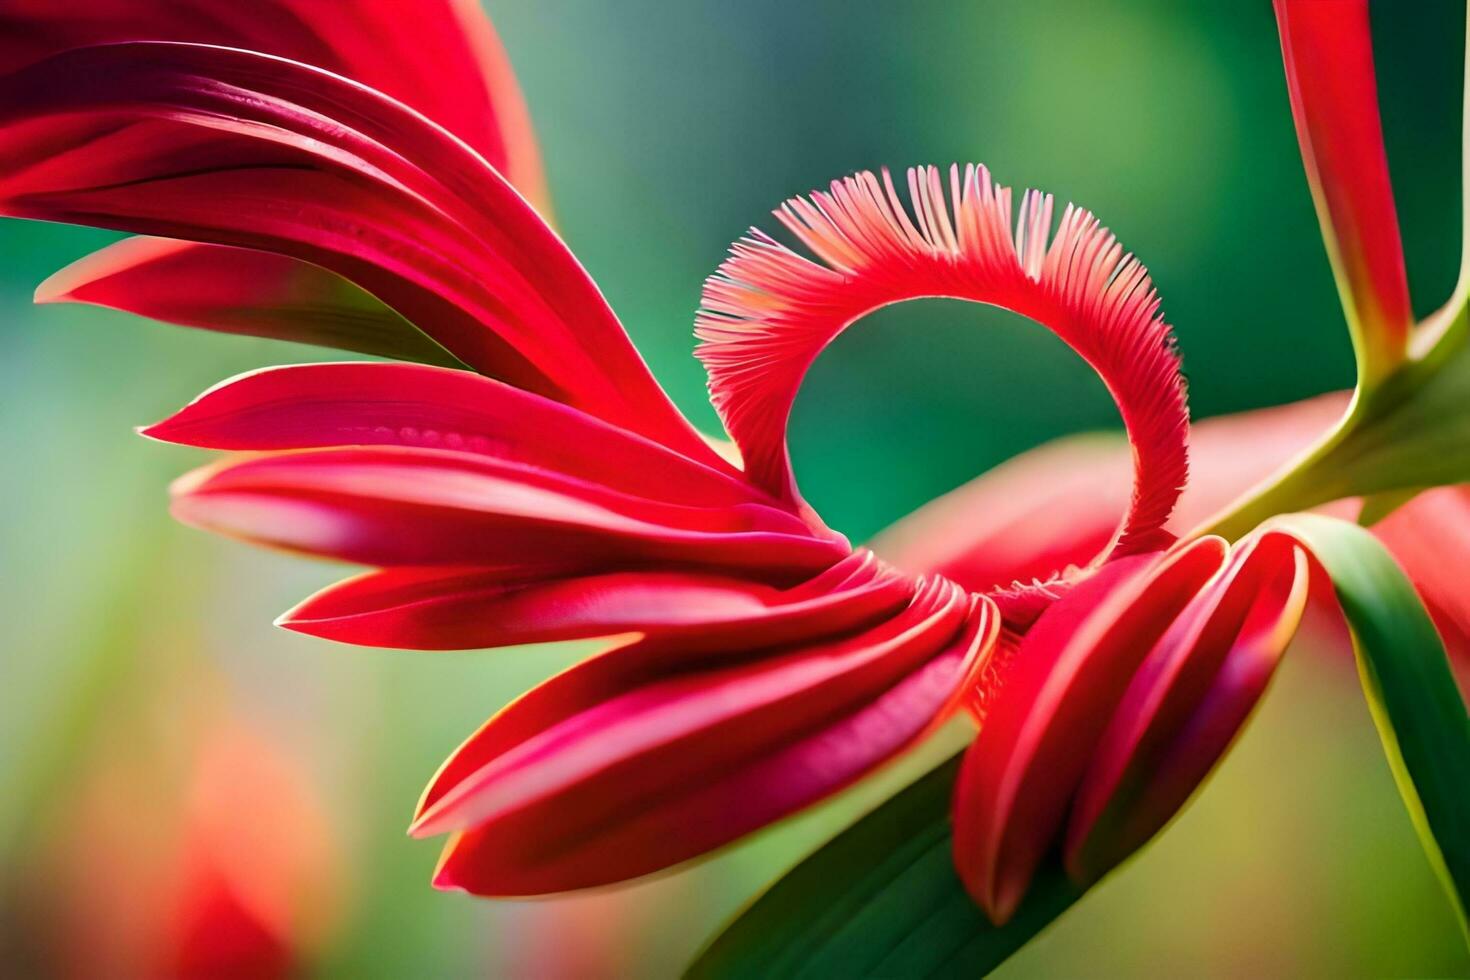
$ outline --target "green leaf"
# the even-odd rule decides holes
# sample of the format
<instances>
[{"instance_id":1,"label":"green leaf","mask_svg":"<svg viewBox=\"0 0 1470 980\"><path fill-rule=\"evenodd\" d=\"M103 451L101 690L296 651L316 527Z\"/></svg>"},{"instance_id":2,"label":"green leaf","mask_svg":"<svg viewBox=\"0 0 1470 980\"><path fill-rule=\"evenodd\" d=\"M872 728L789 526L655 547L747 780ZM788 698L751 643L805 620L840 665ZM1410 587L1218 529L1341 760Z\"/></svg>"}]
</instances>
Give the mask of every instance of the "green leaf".
<instances>
[{"instance_id":1,"label":"green leaf","mask_svg":"<svg viewBox=\"0 0 1470 980\"><path fill-rule=\"evenodd\" d=\"M1466 922L1466 897L1470 892L1470 718L1451 670L1443 643L1409 580L1381 543L1361 526L1317 515L1291 515L1271 523L1302 541L1328 572L1353 633L1359 671L1367 699L1396 780L1428 856L1441 877L1470 940L1470 928Z\"/></svg>"},{"instance_id":2,"label":"green leaf","mask_svg":"<svg viewBox=\"0 0 1470 980\"><path fill-rule=\"evenodd\" d=\"M1042 869L1017 914L1003 927L994 927L965 892L951 862L950 797L960 758L955 756L900 792L803 861L734 920L696 960L687 973L690 978L778 978L978 976L995 968L1071 905L1082 894L1055 863Z\"/></svg>"}]
</instances>

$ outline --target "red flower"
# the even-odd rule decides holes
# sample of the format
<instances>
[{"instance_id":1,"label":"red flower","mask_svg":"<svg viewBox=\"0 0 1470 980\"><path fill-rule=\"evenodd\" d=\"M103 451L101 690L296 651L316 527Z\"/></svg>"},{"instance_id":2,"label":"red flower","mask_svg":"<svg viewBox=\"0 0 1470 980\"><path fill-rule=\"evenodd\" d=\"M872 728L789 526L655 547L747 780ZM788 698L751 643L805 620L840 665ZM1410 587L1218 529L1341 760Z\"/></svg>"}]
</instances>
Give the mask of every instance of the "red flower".
<instances>
[{"instance_id":1,"label":"red flower","mask_svg":"<svg viewBox=\"0 0 1470 980\"><path fill-rule=\"evenodd\" d=\"M627 878L697 855L833 792L879 765L942 720L990 648L998 623L989 602L940 579L907 577L852 549L792 498L749 479L693 430L656 385L589 278L543 220L479 153L403 103L334 74L271 55L185 43L134 42L63 51L0 81L0 139L8 153L0 188L7 213L90 223L265 252L335 272L388 303L453 360L480 373L406 364L311 365L255 373L213 390L149 434L179 442L264 452L209 468L179 482L175 510L188 521L277 546L380 566L300 606L287 620L294 628L389 646L480 646L636 632L641 635L546 684L496 717L449 761L424 798L416 832L456 832L437 880L492 894L545 892ZM82 279L131 296L138 279L132 268ZM269 296L258 307L290 324L293 310ZM214 326L215 308L196 301L193 321Z\"/></svg>"},{"instance_id":2,"label":"red flower","mask_svg":"<svg viewBox=\"0 0 1470 980\"><path fill-rule=\"evenodd\" d=\"M415 52L443 52L451 69L443 79L414 56L394 66L413 80L384 81L364 69L363 37L384 37L387 4L356 4L342 20L314 20L303 3L273 5L315 27L294 42L241 29L223 38L188 18L86 36L229 41L275 53L149 40L65 50L0 79L0 199L5 214L115 228L208 245L132 241L62 275L42 295L104 303L198 326L292 337L425 362L323 364L256 371L216 387L146 434L169 442L247 452L179 480L173 508L183 521L264 544L375 567L309 599L282 619L289 628L358 644L443 649L621 635L613 647L541 685L493 717L449 759L426 791L413 824L415 834L452 833L435 882L488 895L539 894L633 878L702 854L821 799L881 766L966 704L985 722L960 782L955 855L968 885L996 919L1007 917L1064 820L1068 860L1079 876L1100 874L1159 827L1205 775L1254 703L1305 607L1309 562L1302 549L1278 532L1176 542L1166 524L1185 483L1188 418L1178 356L1146 271L1089 212L1067 206L1053 232L1053 199L1032 190L1013 203L983 167L910 170L907 204L887 175L860 173L776 212L814 259L753 231L707 284L697 328L713 401L744 462L735 466L693 429L652 378L595 285L537 211L511 186L523 125L475 132L491 115L454 104L463 84L501 108L509 82L498 60L483 77L471 58L490 36L478 19L472 37L447 36L432 16L405 21ZM1095 368L1118 404L1132 446L1133 490L1115 529L1087 524L1088 560L1064 538L980 586L899 570L829 529L799 495L786 448L786 420L805 371L829 341L873 308L930 295L999 305L1045 325ZM1359 331L1392 356L1394 335L1374 325L1398 308L1382 304Z\"/></svg>"}]
</instances>

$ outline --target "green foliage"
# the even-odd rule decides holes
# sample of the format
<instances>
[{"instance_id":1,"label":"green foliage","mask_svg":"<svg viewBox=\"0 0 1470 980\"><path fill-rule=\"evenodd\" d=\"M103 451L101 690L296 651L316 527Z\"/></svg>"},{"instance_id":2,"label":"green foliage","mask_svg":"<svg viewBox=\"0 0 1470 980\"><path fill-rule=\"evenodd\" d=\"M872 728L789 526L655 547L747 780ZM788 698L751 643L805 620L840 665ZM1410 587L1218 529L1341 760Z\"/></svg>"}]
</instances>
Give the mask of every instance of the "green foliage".
<instances>
[{"instance_id":1,"label":"green foliage","mask_svg":"<svg viewBox=\"0 0 1470 980\"><path fill-rule=\"evenodd\" d=\"M1444 883L1465 927L1466 894L1470 892L1470 719L1451 670L1443 644L1414 589L1386 549L1374 536L1356 525L1316 515L1291 515L1274 523L1306 544L1330 575L1352 632L1364 691L1397 782L1426 851Z\"/></svg>"}]
</instances>

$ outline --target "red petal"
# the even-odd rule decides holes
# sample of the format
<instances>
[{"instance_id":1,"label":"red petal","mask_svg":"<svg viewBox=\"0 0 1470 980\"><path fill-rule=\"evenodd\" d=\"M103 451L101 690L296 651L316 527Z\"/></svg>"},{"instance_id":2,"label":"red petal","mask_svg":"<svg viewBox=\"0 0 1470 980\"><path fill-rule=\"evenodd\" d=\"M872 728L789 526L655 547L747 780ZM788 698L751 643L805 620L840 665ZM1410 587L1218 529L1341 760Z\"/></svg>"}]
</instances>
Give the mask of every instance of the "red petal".
<instances>
[{"instance_id":1,"label":"red petal","mask_svg":"<svg viewBox=\"0 0 1470 980\"><path fill-rule=\"evenodd\" d=\"M916 572L941 574L974 592L985 592L1014 583L1049 579L1070 565L1084 565L1108 539L1126 502L1131 454L1123 439L1092 435L1059 440L1022 455L917 510L881 534L871 546L893 565ZM1183 536L1305 448L1340 419L1348 400L1346 391L1262 410L1208 419L1190 427L1190 479L1166 528Z\"/></svg>"},{"instance_id":2,"label":"red petal","mask_svg":"<svg viewBox=\"0 0 1470 980\"><path fill-rule=\"evenodd\" d=\"M1129 501L1130 454L1124 439L1091 435L1063 439L1022 454L951 492L928 503L881 533L870 546L892 564L914 572L940 574L974 592L986 593L1018 583L1052 580L1067 567L1084 565L1106 548ZM1192 449L1192 464L1199 454Z\"/></svg>"},{"instance_id":3,"label":"red petal","mask_svg":"<svg viewBox=\"0 0 1470 980\"><path fill-rule=\"evenodd\" d=\"M701 854L826 796L864 774L924 733L951 699L957 683L993 638L994 616L945 583L923 588L905 613L854 638L789 650L738 654L742 661L725 666L706 660L680 665L674 647L656 651L642 645L622 648L546 684L493 720L475 741L499 741L498 750L482 766L427 803L415 827L418 834L471 827L450 843L435 883L485 894L536 894L607 883L648 873ZM473 750L479 759L487 756L482 743ZM657 659L669 666L650 674Z\"/></svg>"},{"instance_id":4,"label":"red petal","mask_svg":"<svg viewBox=\"0 0 1470 980\"><path fill-rule=\"evenodd\" d=\"M1089 754L1077 748L1095 744L1140 662L1177 614L1220 567L1226 552L1223 540L1204 537L1161 559L1143 555L1107 564L1046 610L1022 640L978 738L966 755L956 791L954 852L957 869L971 894L997 924L1009 920L1040 861L1061 828L1069 802L1086 769Z\"/></svg>"},{"instance_id":5,"label":"red petal","mask_svg":"<svg viewBox=\"0 0 1470 980\"><path fill-rule=\"evenodd\" d=\"M717 470L561 403L467 372L403 364L330 363L281 367L247 373L210 389L173 416L142 431L148 436L174 443L224 450L274 450L356 445L400 446L458 451L561 474L648 499L710 507L772 501L726 470Z\"/></svg>"},{"instance_id":6,"label":"red petal","mask_svg":"<svg viewBox=\"0 0 1470 980\"><path fill-rule=\"evenodd\" d=\"M1310 578L1306 554L1284 535L1269 535L1242 541L1219 576L1190 602L1149 654L1117 706L1073 802L1065 853L1069 872L1081 882L1094 881L1148 841L1176 813L1224 753L1254 707L1303 617Z\"/></svg>"},{"instance_id":7,"label":"red petal","mask_svg":"<svg viewBox=\"0 0 1470 980\"><path fill-rule=\"evenodd\" d=\"M95 252L53 275L36 290L37 303L78 302L116 309L171 323L227 333L271 338L452 367L463 367L456 358L383 303L341 277L322 268L281 255L264 252L137 236Z\"/></svg>"},{"instance_id":8,"label":"red petal","mask_svg":"<svg viewBox=\"0 0 1470 980\"><path fill-rule=\"evenodd\" d=\"M798 500L785 443L787 419L800 382L819 351L850 324L880 306L923 296L955 297L1001 306L1048 326L1097 370L1117 401L1135 449L1137 466L1133 500L1116 536L1118 553L1153 550L1169 540L1159 534L1185 480L1187 413L1178 359L1147 273L1088 212L1068 207L1050 244L1052 199L1031 191L1024 197L1014 234L1009 189L994 186L984 168L950 171L951 202L946 202L938 169L909 171L917 224L910 219L890 181L865 173L833 183L830 192L788 202L776 215L821 261L811 261L757 231L734 246L732 256L706 285L698 328L713 399L753 478L771 491Z\"/></svg>"},{"instance_id":9,"label":"red petal","mask_svg":"<svg viewBox=\"0 0 1470 980\"><path fill-rule=\"evenodd\" d=\"M470 0L423 0L409 17L399 0L352 0L331 4L297 0L260 0L247 6L216 0L179 0L166 4L140 4L130 0L94 0L69 7L46 0L14 0L0 9L0 74L67 49L105 42L159 40L210 43L282 56L341 74L410 105L466 141L544 213L550 213L544 176L523 98L499 40L479 4ZM285 256L211 245L139 239L120 242L62 270L38 290L38 300L92 303L186 326L282 339L410 360L458 366L458 362L380 302L326 269Z\"/></svg>"},{"instance_id":10,"label":"red petal","mask_svg":"<svg viewBox=\"0 0 1470 980\"><path fill-rule=\"evenodd\" d=\"M811 643L867 628L897 613L913 597L913 582L886 569L870 552L858 551L817 576L782 593L785 601L766 616L729 628L681 637L675 644L639 642L583 662L528 693L485 725L450 757L425 792L419 807L420 812L510 747L534 733L538 718L563 718L592 707L631 683L675 671L682 665L723 664L755 652Z\"/></svg>"},{"instance_id":11,"label":"red petal","mask_svg":"<svg viewBox=\"0 0 1470 980\"><path fill-rule=\"evenodd\" d=\"M759 583L686 572L618 572L569 578L525 578L534 569L407 569L374 572L328 587L283 616L279 625L304 633L360 645L424 649L471 649L639 632L664 636L740 629L745 637L771 643L808 621L857 623L892 608L904 592L898 582L891 580L802 600Z\"/></svg>"},{"instance_id":12,"label":"red petal","mask_svg":"<svg viewBox=\"0 0 1470 980\"><path fill-rule=\"evenodd\" d=\"M66 49L119 41L183 41L234 47L284 57L343 75L413 107L466 141L538 206L546 204L544 182L526 108L506 55L479 3L469 0L416 0L411 12L398 0L341 0L327 5L316 0L253 0L248 5L221 0L171 0L167 3L139 3L135 0L87 0L86 4L64 5L48 0L8 0L0 10L0 73L6 73Z\"/></svg>"},{"instance_id":13,"label":"red petal","mask_svg":"<svg viewBox=\"0 0 1470 980\"><path fill-rule=\"evenodd\" d=\"M683 419L654 381L590 278L536 212L472 150L403 105L335 76L277 58L197 45L137 43L77 50L56 56L0 81L0 147L4 152L0 200L11 215L74 222L259 249L311 261L345 277L382 299L475 369L561 399L722 468L726 466Z\"/></svg>"},{"instance_id":14,"label":"red petal","mask_svg":"<svg viewBox=\"0 0 1470 980\"><path fill-rule=\"evenodd\" d=\"M1413 321L1402 248L1380 120L1367 0L1340 0L1331 4L1314 0L1275 0L1292 108L1304 161L1343 303L1356 343L1367 343L1369 355L1390 367L1405 356L1408 333Z\"/></svg>"},{"instance_id":15,"label":"red petal","mask_svg":"<svg viewBox=\"0 0 1470 980\"><path fill-rule=\"evenodd\" d=\"M819 572L849 552L845 541L813 539L804 524L786 511L757 504L707 508L660 503L557 474L466 453L400 448L342 449L273 454L204 468L176 482L174 512L184 522L270 545L373 565L506 565L518 562L634 565L647 562L681 562L752 570L778 580Z\"/></svg>"}]
</instances>

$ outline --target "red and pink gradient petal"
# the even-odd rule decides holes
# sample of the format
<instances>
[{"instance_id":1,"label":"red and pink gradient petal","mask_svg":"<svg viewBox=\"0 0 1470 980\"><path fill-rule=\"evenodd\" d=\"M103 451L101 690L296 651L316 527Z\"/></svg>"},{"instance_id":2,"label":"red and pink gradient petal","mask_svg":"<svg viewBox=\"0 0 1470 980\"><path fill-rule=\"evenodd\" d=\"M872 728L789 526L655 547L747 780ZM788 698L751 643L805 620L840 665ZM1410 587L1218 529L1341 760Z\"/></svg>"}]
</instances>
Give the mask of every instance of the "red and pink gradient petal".
<instances>
[{"instance_id":1,"label":"red and pink gradient petal","mask_svg":"<svg viewBox=\"0 0 1470 980\"><path fill-rule=\"evenodd\" d=\"M314 262L349 279L391 306L462 361L478 370L571 404L720 468L728 466L696 433L654 381L594 283L550 228L509 184L465 144L408 107L335 75L275 57L199 45L141 42L70 50L0 80L0 145L6 161L0 176L0 209L13 216L65 221L258 249Z\"/></svg>"},{"instance_id":2,"label":"red and pink gradient petal","mask_svg":"<svg viewBox=\"0 0 1470 980\"><path fill-rule=\"evenodd\" d=\"M105 0L67 6L44 0L16 0L0 8L0 72L4 74L66 49L94 44L141 40L209 43L282 56L354 79L418 110L467 142L544 214L550 214L544 174L523 97L495 31L476 0L425 0L407 21L397 0L350 0L329 4L300 0L260 0L247 6L225 0L179 0L166 4ZM40 301L92 303L190 327L276 338L452 366L454 360L378 301L331 272L293 258L197 243L130 240L113 245L64 269L38 292Z\"/></svg>"},{"instance_id":3,"label":"red and pink gradient petal","mask_svg":"<svg viewBox=\"0 0 1470 980\"><path fill-rule=\"evenodd\" d=\"M986 592L1018 582L1046 581L1071 566L1085 565L1108 539L1127 504L1131 454L1125 440L1107 433L1063 438L1019 456L920 508L881 533L871 545L886 560L917 573L939 573L973 591ZM1340 419L1348 404L1348 393L1335 393L1282 406L1208 419L1192 426L1188 440L1192 477L1164 528L1182 537L1311 445ZM1351 505L1333 505L1349 518Z\"/></svg>"},{"instance_id":4,"label":"red and pink gradient petal","mask_svg":"<svg viewBox=\"0 0 1470 980\"><path fill-rule=\"evenodd\" d=\"M426 449L347 447L265 455L205 467L176 482L173 513L184 522L276 547L376 566L555 564L577 561L602 567L637 567L660 563L739 569L778 583L799 580L823 570L849 553L846 541L813 538L800 520L785 510L759 504L701 507L665 503L627 494L585 480L468 453Z\"/></svg>"},{"instance_id":5,"label":"red and pink gradient petal","mask_svg":"<svg viewBox=\"0 0 1470 980\"><path fill-rule=\"evenodd\" d=\"M372 572L333 586L313 596L282 617L278 624L299 632L359 645L420 649L463 649L496 647L632 633L656 633L661 636L734 629L746 624L774 629L812 610L801 606L825 605L828 617L840 613L840 602L859 615L881 610L892 601L881 589L830 595L790 610L784 592L760 583L691 572L615 572L588 575L506 579L506 570L401 569Z\"/></svg>"},{"instance_id":6,"label":"red and pink gradient petal","mask_svg":"<svg viewBox=\"0 0 1470 980\"><path fill-rule=\"evenodd\" d=\"M239 48L287 58L353 79L418 110L468 143L538 206L546 204L544 180L526 106L505 52L480 4L474 0L416 0L414 17L406 17L400 0L337 0L326 5L315 0L254 0L249 5L225 0L173 0L167 3L139 3L134 0L89 0L86 4L67 6L47 0L9 0L0 11L0 73L7 73L67 49L122 41L179 41Z\"/></svg>"},{"instance_id":7,"label":"red and pink gradient petal","mask_svg":"<svg viewBox=\"0 0 1470 980\"><path fill-rule=\"evenodd\" d=\"M913 572L940 574L973 591L982 593L1056 579L1068 568L1082 566L1105 550L1129 504L1132 462L1125 439L1108 435L1088 435L1062 439L1023 454L919 508L880 533L870 546L886 560Z\"/></svg>"},{"instance_id":8,"label":"red and pink gradient petal","mask_svg":"<svg viewBox=\"0 0 1470 980\"><path fill-rule=\"evenodd\" d=\"M597 885L651 873L707 852L841 789L923 735L952 707L955 688L990 648L997 620L986 604L941 581L919 586L903 610L867 630L787 648L727 650L690 659L675 640L649 640L605 654L542 686L495 718L466 748L481 764L455 781L436 780L415 823L415 833L461 832L447 846L436 883L491 895L540 894Z\"/></svg>"},{"instance_id":9,"label":"red and pink gradient petal","mask_svg":"<svg viewBox=\"0 0 1470 980\"><path fill-rule=\"evenodd\" d=\"M458 452L585 480L635 496L672 503L707 507L776 502L725 468L716 469L562 403L472 373L418 365L350 362L287 366L253 371L216 385L174 415L141 431L147 436L172 443L224 450L261 451L354 446L392 446Z\"/></svg>"}]
</instances>

